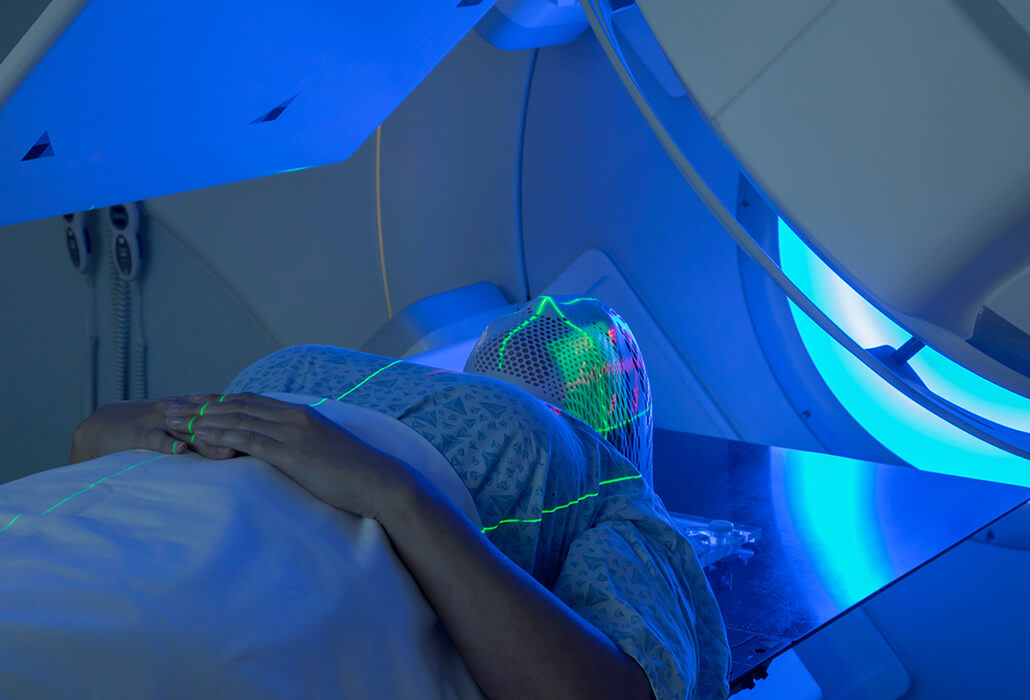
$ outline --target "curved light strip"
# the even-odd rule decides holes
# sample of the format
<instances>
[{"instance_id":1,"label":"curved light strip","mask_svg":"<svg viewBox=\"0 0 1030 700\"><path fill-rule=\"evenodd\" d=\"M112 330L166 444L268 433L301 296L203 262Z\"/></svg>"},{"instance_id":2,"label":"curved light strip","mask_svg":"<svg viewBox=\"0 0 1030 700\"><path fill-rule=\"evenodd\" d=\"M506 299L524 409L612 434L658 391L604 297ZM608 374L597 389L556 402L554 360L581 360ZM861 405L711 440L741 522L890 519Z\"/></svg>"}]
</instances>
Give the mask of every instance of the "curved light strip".
<instances>
[{"instance_id":1,"label":"curved light strip","mask_svg":"<svg viewBox=\"0 0 1030 700\"><path fill-rule=\"evenodd\" d=\"M1030 487L1030 462L978 439L933 414L885 382L831 338L792 302L791 311L803 342L826 385L861 426L889 450L913 466L929 471ZM780 265L793 282L853 339L866 348L882 345L898 347L911 336L884 316L843 281L781 220L779 227ZM1030 429L1030 401L989 382L925 347L909 363L932 392L972 412L1021 431Z\"/></svg>"}]
</instances>

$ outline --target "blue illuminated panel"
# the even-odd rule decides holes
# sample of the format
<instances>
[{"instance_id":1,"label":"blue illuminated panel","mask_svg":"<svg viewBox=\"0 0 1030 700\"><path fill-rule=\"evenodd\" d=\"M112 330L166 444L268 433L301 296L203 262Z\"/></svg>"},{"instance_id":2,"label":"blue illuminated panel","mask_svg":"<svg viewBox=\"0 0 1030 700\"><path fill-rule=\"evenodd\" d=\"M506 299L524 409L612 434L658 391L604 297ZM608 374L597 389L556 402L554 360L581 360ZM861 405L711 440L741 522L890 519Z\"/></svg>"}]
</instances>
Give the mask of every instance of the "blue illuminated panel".
<instances>
[{"instance_id":1,"label":"blue illuminated panel","mask_svg":"<svg viewBox=\"0 0 1030 700\"><path fill-rule=\"evenodd\" d=\"M977 439L936 416L895 390L839 345L792 303L790 308L802 340L825 383L857 422L885 447L912 466L930 471L1030 487L1030 462ZM867 349L886 344L897 348L911 336L884 316L842 280L812 252L781 219L779 226L780 263L785 274L850 336ZM1030 401L977 376L930 349L925 347L909 363L931 391L971 412L1017 430L1030 431Z\"/></svg>"},{"instance_id":2,"label":"blue illuminated panel","mask_svg":"<svg viewBox=\"0 0 1030 700\"><path fill-rule=\"evenodd\" d=\"M732 684L765 660L779 651L804 638L1027 501L1030 490L1002 484L945 476L900 466L656 429L654 439L654 488L669 511L721 517L761 529L762 534L745 566L732 560L718 562L706 570L733 644ZM762 645L742 643L758 633Z\"/></svg>"},{"instance_id":3,"label":"blue illuminated panel","mask_svg":"<svg viewBox=\"0 0 1030 700\"><path fill-rule=\"evenodd\" d=\"M132 201L343 161L348 158L489 10L495 0L396 0L392 2L331 2L256 3L243 0L179 0L171 4L129 0L91 0L22 82L0 71L0 91L15 89L0 111L0 225Z\"/></svg>"},{"instance_id":4,"label":"blue illuminated panel","mask_svg":"<svg viewBox=\"0 0 1030 700\"><path fill-rule=\"evenodd\" d=\"M778 525L792 530L792 535L801 543L807 559L830 602L810 590L809 603L825 613L851 605L866 597L896 576L887 548L887 542L879 526L881 503L877 496L877 470L854 460L801 451L775 450L770 455L771 487Z\"/></svg>"}]
</instances>

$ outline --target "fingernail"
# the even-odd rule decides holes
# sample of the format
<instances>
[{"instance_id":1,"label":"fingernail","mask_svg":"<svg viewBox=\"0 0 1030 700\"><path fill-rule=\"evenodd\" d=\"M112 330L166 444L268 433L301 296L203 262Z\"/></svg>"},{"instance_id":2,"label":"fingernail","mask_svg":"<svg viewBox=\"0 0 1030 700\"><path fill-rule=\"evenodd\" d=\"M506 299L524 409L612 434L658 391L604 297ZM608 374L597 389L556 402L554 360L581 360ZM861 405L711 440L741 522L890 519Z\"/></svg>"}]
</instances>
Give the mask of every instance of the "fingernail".
<instances>
[{"instance_id":1,"label":"fingernail","mask_svg":"<svg viewBox=\"0 0 1030 700\"><path fill-rule=\"evenodd\" d=\"M200 427L195 429L195 434L199 436L205 436L210 433L210 429L206 427Z\"/></svg>"},{"instance_id":2,"label":"fingernail","mask_svg":"<svg viewBox=\"0 0 1030 700\"><path fill-rule=\"evenodd\" d=\"M185 419L180 417L168 417L167 422L168 426L175 428L182 428L185 424Z\"/></svg>"}]
</instances>

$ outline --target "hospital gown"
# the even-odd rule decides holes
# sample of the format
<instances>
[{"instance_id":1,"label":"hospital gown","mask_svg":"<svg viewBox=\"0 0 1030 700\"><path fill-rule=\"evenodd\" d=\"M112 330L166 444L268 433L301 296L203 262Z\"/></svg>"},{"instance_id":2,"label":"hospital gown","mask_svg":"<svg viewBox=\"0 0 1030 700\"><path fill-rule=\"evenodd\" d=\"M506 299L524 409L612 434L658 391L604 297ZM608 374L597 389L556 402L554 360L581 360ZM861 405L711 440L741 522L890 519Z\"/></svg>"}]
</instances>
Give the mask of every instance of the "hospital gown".
<instances>
[{"instance_id":1,"label":"hospital gown","mask_svg":"<svg viewBox=\"0 0 1030 700\"><path fill-rule=\"evenodd\" d=\"M657 700L726 698L729 651L720 611L690 545L669 520L666 509L651 487L651 473L642 474L588 425L504 382L476 375L451 372L334 347L309 345L280 350L248 366L228 386L225 392L283 392L313 395L351 403L394 417L428 439L450 463L472 495L487 536L494 545L639 663L649 680Z\"/></svg>"}]
</instances>

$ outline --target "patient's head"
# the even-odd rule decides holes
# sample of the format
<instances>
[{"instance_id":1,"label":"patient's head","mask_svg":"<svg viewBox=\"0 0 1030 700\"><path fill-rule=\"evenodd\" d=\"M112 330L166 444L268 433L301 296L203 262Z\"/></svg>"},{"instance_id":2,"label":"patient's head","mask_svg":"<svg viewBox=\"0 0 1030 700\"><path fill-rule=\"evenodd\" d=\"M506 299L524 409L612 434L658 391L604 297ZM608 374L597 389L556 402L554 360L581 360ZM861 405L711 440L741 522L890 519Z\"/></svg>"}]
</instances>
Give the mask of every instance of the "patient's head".
<instances>
[{"instance_id":1,"label":"patient's head","mask_svg":"<svg viewBox=\"0 0 1030 700\"><path fill-rule=\"evenodd\" d=\"M485 329L466 363L465 371L501 379L517 386L589 424L632 461L650 483L653 427L650 386L642 355L628 326L612 308L594 298L537 297L512 313L495 320Z\"/></svg>"}]
</instances>

